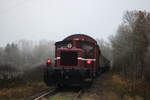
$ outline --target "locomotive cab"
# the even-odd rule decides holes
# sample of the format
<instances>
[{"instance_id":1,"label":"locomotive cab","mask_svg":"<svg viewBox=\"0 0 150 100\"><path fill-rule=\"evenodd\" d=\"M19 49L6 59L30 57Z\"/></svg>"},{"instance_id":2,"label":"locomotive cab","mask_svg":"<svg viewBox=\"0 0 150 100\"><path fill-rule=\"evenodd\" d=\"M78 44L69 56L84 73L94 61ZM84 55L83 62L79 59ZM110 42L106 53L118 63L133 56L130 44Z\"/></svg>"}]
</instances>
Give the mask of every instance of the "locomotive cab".
<instances>
[{"instance_id":1,"label":"locomotive cab","mask_svg":"<svg viewBox=\"0 0 150 100\"><path fill-rule=\"evenodd\" d=\"M87 56L87 52L88 48L84 47L86 50L78 46L77 48L77 43L78 41L74 40L76 41L61 41L56 43L56 49L55 54L56 52L55 62L55 66L48 67L48 71L49 71L47 74L50 79L49 81L48 79L46 80L50 82L45 82L50 84L47 85L54 84L65 84L76 85L80 84L81 85L85 85L88 81L92 81L92 77L93 78L91 69L93 68L93 61L90 59L86 59L84 58L89 56ZM89 51L90 53L90 50Z\"/></svg>"}]
</instances>

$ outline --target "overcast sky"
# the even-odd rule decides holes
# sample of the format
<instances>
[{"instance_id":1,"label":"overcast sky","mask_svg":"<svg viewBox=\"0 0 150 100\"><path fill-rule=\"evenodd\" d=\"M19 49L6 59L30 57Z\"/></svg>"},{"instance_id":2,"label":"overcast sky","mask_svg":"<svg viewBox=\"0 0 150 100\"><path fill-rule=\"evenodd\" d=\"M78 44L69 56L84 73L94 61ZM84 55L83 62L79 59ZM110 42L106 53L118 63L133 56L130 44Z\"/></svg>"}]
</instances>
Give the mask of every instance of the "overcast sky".
<instances>
[{"instance_id":1,"label":"overcast sky","mask_svg":"<svg viewBox=\"0 0 150 100\"><path fill-rule=\"evenodd\" d=\"M2 46L6 45L6 43L14 41L23 39L34 40L39 40L43 39L50 40L61 40L65 37L71 34L79 33L83 34L87 34L95 38L102 38L107 39L110 35L115 34L116 31L119 24L121 23L123 14L128 10L143 10L150 11L150 0L0 0L0 46Z\"/></svg>"}]
</instances>

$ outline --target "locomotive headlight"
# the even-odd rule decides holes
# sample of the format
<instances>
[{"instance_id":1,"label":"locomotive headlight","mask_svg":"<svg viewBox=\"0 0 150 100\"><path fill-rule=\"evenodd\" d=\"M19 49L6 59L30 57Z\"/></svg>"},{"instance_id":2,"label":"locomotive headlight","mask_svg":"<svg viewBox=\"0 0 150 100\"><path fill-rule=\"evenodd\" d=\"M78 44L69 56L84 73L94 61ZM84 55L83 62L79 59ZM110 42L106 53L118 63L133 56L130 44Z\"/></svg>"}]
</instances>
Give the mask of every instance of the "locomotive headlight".
<instances>
[{"instance_id":1,"label":"locomotive headlight","mask_svg":"<svg viewBox=\"0 0 150 100\"><path fill-rule=\"evenodd\" d=\"M72 44L70 42L67 46L68 48L72 48Z\"/></svg>"}]
</instances>

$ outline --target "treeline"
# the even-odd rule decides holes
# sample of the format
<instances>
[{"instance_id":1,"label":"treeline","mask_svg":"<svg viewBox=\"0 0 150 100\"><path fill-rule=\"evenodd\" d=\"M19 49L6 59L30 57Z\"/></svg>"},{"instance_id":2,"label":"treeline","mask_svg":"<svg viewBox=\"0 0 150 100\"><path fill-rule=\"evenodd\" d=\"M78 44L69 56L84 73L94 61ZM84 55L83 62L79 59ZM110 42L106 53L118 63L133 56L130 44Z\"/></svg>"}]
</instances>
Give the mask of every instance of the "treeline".
<instances>
[{"instance_id":1,"label":"treeline","mask_svg":"<svg viewBox=\"0 0 150 100\"><path fill-rule=\"evenodd\" d=\"M97 42L101 51L102 55L110 61L112 61L112 48L111 43L108 42L103 39L96 39Z\"/></svg>"},{"instance_id":2,"label":"treeline","mask_svg":"<svg viewBox=\"0 0 150 100\"><path fill-rule=\"evenodd\" d=\"M12 43L8 43L5 47L1 47L0 50L0 83L1 87L4 87L11 83L11 85L14 84L15 86L16 82L35 81L41 81L42 79L43 70L42 70L45 65L46 59L49 58L53 59L55 54L54 53L54 41L50 41L42 40L38 42L35 42L27 40L19 40L18 42Z\"/></svg>"},{"instance_id":3,"label":"treeline","mask_svg":"<svg viewBox=\"0 0 150 100\"><path fill-rule=\"evenodd\" d=\"M32 67L36 64L46 63L45 62L47 58L53 58L54 56L54 43L55 42L51 41L42 40L37 43L33 42L34 41L25 40L21 40L15 43L10 43L6 45L6 46L2 48L1 46L0 51L0 65L7 64L11 65L20 69L27 69L26 65L27 67L31 66Z\"/></svg>"},{"instance_id":4,"label":"treeline","mask_svg":"<svg viewBox=\"0 0 150 100\"><path fill-rule=\"evenodd\" d=\"M132 79L133 80L143 80L150 81L150 13L145 11L128 11L124 14L122 23L120 24L116 35L111 37L112 49L112 57L113 71L121 73L128 78Z\"/></svg>"}]
</instances>

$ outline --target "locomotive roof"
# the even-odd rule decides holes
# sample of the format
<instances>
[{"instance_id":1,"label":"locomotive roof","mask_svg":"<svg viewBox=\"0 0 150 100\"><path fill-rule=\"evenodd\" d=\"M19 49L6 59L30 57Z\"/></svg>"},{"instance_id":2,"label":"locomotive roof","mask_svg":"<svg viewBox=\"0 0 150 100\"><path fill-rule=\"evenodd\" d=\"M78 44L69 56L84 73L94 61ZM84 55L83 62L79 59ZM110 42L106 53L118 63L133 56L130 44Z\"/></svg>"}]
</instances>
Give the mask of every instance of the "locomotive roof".
<instances>
[{"instance_id":1,"label":"locomotive roof","mask_svg":"<svg viewBox=\"0 0 150 100\"><path fill-rule=\"evenodd\" d=\"M68 40L84 40L92 42L95 44L97 44L96 40L89 36L84 34L75 34L71 35L65 38L63 41Z\"/></svg>"}]
</instances>

